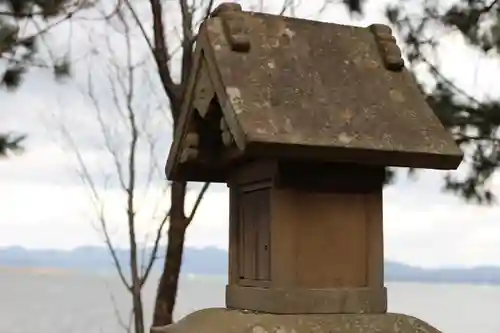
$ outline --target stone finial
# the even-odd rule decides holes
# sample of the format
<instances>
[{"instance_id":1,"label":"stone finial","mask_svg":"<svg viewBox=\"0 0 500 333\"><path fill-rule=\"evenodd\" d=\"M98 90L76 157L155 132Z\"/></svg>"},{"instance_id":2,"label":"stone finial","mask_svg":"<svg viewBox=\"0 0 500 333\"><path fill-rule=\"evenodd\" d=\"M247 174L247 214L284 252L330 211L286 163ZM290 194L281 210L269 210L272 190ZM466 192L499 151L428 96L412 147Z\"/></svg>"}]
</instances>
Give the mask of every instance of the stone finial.
<instances>
[{"instance_id":1,"label":"stone finial","mask_svg":"<svg viewBox=\"0 0 500 333\"><path fill-rule=\"evenodd\" d=\"M248 52L250 48L250 40L247 27L245 25L245 21L241 5L234 3L222 3L211 12L211 17L217 17L221 18L225 36L232 50L238 52Z\"/></svg>"},{"instance_id":2,"label":"stone finial","mask_svg":"<svg viewBox=\"0 0 500 333\"><path fill-rule=\"evenodd\" d=\"M402 58L400 49L397 45L391 29L389 26L381 24L374 24L370 26L370 31L374 34L377 44L385 65L387 69L394 71L401 71L404 67L404 61Z\"/></svg>"},{"instance_id":3,"label":"stone finial","mask_svg":"<svg viewBox=\"0 0 500 333\"><path fill-rule=\"evenodd\" d=\"M210 16L213 17L217 17L226 13L238 12L242 12L242 8L240 4L231 2L232 3L226 2L222 3L215 8L212 12Z\"/></svg>"}]
</instances>

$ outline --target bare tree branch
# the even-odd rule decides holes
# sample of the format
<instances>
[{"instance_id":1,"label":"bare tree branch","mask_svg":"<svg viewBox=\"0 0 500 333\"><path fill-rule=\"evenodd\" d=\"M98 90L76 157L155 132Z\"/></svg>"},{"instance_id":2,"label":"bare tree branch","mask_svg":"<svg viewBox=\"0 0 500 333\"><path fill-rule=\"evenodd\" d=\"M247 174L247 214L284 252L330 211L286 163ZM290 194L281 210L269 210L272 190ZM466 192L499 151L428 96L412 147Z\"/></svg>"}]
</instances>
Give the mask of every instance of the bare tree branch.
<instances>
[{"instance_id":1,"label":"bare tree branch","mask_svg":"<svg viewBox=\"0 0 500 333\"><path fill-rule=\"evenodd\" d=\"M187 220L188 225L191 222L195 215L204 196L204 195L208 189L210 184L209 182L205 182L201 190L198 195L191 212L188 217Z\"/></svg>"},{"instance_id":2,"label":"bare tree branch","mask_svg":"<svg viewBox=\"0 0 500 333\"><path fill-rule=\"evenodd\" d=\"M179 88L173 81L168 61L169 61L169 53L165 34L163 18L163 9L161 0L150 0L151 10L153 22L154 41L153 54L155 60L159 71L159 75L165 91L171 103L171 111L174 113L180 111L180 95ZM174 124L176 121L178 115L173 114Z\"/></svg>"},{"instance_id":3,"label":"bare tree branch","mask_svg":"<svg viewBox=\"0 0 500 333\"><path fill-rule=\"evenodd\" d=\"M142 23L135 10L132 5L131 6L130 0L124 0L127 7L131 13L132 16L135 22L138 26L141 32L143 37L147 44L152 54L154 54L154 48L152 43L148 36L143 24Z\"/></svg>"},{"instance_id":4,"label":"bare tree branch","mask_svg":"<svg viewBox=\"0 0 500 333\"><path fill-rule=\"evenodd\" d=\"M122 318L119 310L117 304L116 300L113 294L110 289L109 293L110 299L112 303L114 313L119 325L125 332L130 333L131 333L131 319L133 315L132 311L130 311L128 320L128 324L126 324Z\"/></svg>"},{"instance_id":5,"label":"bare tree branch","mask_svg":"<svg viewBox=\"0 0 500 333\"><path fill-rule=\"evenodd\" d=\"M93 83L91 75L91 71L89 71L88 82L88 95L91 101L96 112L96 116L100 129L101 135L103 136L106 149L107 152L112 156L112 160L115 167L119 183L122 188L126 190L125 178L123 169L121 163L119 152L113 147L108 127L103 117L103 113L100 105L94 92ZM116 97L116 91L113 87L111 90L114 97Z\"/></svg>"},{"instance_id":6,"label":"bare tree branch","mask_svg":"<svg viewBox=\"0 0 500 333\"><path fill-rule=\"evenodd\" d=\"M165 215L157 229L156 236L154 242L153 247L151 251L150 257L147 264L140 282L140 283L142 287L145 283L157 258L157 254L161 238L162 238L164 226L165 226L168 219L170 215L170 211L165 214Z\"/></svg>"},{"instance_id":7,"label":"bare tree branch","mask_svg":"<svg viewBox=\"0 0 500 333\"><path fill-rule=\"evenodd\" d=\"M75 13L84 7L77 6L75 10L68 13L62 18L46 25L45 27L41 27L39 23L34 19L30 20L38 31L36 33L26 37L18 40L16 44L20 45L30 40L34 40L36 38L41 41L44 46L52 64L49 66L57 70L58 62L48 43L45 38L47 33L54 28L60 24L71 19Z\"/></svg>"},{"instance_id":8,"label":"bare tree branch","mask_svg":"<svg viewBox=\"0 0 500 333\"><path fill-rule=\"evenodd\" d=\"M288 9L294 10L292 9L294 6L294 0L284 0L283 3L282 7L279 13L279 15L283 15L286 11ZM263 5L262 0L261 2L261 8ZM290 14L293 16L293 13Z\"/></svg>"},{"instance_id":9,"label":"bare tree branch","mask_svg":"<svg viewBox=\"0 0 500 333\"><path fill-rule=\"evenodd\" d=\"M493 9L493 8L498 2L498 0L495 0L491 2L490 5L486 6L482 12L485 13L486 13Z\"/></svg>"},{"instance_id":10,"label":"bare tree branch","mask_svg":"<svg viewBox=\"0 0 500 333\"><path fill-rule=\"evenodd\" d=\"M193 14L191 10L188 5L187 0L179 0L179 4L181 9L182 23L182 53L181 76L181 82L186 82L191 68L194 41L193 20Z\"/></svg>"},{"instance_id":11,"label":"bare tree branch","mask_svg":"<svg viewBox=\"0 0 500 333\"><path fill-rule=\"evenodd\" d=\"M113 262L121 280L127 290L132 291L132 284L128 283L125 277L123 270L122 265L119 260L116 250L113 245L109 234L106 220L104 216L104 210L102 204L98 211L99 216L98 218L100 222L103 235L105 239L105 243L112 257Z\"/></svg>"},{"instance_id":12,"label":"bare tree branch","mask_svg":"<svg viewBox=\"0 0 500 333\"><path fill-rule=\"evenodd\" d=\"M104 217L104 209L102 200L91 173L88 168L81 153L69 132L65 126L61 125L60 129L63 135L69 144L72 151L76 157L79 168L79 174L82 181L88 186L97 216L100 223L102 232L104 236L104 241L112 257L113 262L123 284L128 290L131 290L131 286L126 279L120 262L110 237L109 234L106 221Z\"/></svg>"},{"instance_id":13,"label":"bare tree branch","mask_svg":"<svg viewBox=\"0 0 500 333\"><path fill-rule=\"evenodd\" d=\"M207 5L205 7L205 13L203 17L201 22L202 22L208 19L210 15L213 10L214 4L214 0L209 0Z\"/></svg>"}]
</instances>

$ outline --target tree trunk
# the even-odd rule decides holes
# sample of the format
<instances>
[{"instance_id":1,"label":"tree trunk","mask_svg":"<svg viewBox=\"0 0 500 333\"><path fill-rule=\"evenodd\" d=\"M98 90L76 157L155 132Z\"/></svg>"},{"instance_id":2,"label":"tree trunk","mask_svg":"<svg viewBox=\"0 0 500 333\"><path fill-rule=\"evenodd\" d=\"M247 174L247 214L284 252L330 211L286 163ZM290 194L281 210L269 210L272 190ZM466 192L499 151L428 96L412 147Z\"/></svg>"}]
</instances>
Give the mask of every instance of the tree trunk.
<instances>
[{"instance_id":1,"label":"tree trunk","mask_svg":"<svg viewBox=\"0 0 500 333\"><path fill-rule=\"evenodd\" d=\"M182 259L186 229L189 223L188 219L185 215L184 210L184 206L186 190L186 182L173 182L171 189L171 209L170 222L168 232L168 239L164 267L158 286L154 310L152 327L156 327L170 324L174 321L172 317L176 299L180 269L181 269Z\"/></svg>"},{"instance_id":2,"label":"tree trunk","mask_svg":"<svg viewBox=\"0 0 500 333\"><path fill-rule=\"evenodd\" d=\"M134 327L135 329L134 333L144 333L144 322L143 307L141 293L141 288L139 284L138 283L136 288L136 286L132 287L135 289L132 292L133 301L132 299L134 318Z\"/></svg>"}]
</instances>

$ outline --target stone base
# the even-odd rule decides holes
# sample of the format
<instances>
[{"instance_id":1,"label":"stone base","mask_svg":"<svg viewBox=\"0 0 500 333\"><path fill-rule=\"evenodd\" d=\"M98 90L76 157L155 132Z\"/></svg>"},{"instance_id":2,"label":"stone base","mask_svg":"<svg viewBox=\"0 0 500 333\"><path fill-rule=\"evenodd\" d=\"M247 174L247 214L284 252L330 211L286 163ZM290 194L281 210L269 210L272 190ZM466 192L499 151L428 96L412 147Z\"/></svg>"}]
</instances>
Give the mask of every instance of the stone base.
<instances>
[{"instance_id":1,"label":"stone base","mask_svg":"<svg viewBox=\"0 0 500 333\"><path fill-rule=\"evenodd\" d=\"M232 309L243 309L275 314L328 314L337 313L350 314L373 313L382 314L387 312L387 291L385 287L377 288L341 288L319 289L297 289L245 287L236 285L228 285L226 288L226 307Z\"/></svg>"},{"instance_id":2,"label":"stone base","mask_svg":"<svg viewBox=\"0 0 500 333\"><path fill-rule=\"evenodd\" d=\"M407 315L390 313L382 314L319 314L297 315L280 315L259 313L237 310L231 310L220 308L212 308L198 311L190 314L177 323L163 327L153 328L151 333L441 333L440 331L419 319Z\"/></svg>"}]
</instances>

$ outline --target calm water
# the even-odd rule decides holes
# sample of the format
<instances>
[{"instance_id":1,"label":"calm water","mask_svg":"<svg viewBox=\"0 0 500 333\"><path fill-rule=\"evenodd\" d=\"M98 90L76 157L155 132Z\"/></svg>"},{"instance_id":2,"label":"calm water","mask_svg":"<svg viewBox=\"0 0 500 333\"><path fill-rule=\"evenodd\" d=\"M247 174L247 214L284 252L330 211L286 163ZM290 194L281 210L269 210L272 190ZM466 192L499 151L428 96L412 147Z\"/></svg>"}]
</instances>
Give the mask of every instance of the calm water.
<instances>
[{"instance_id":1,"label":"calm water","mask_svg":"<svg viewBox=\"0 0 500 333\"><path fill-rule=\"evenodd\" d=\"M117 318L118 312L126 323L129 311L127 294L113 275L87 275L78 273L58 274L50 273L0 270L0 332L5 333L118 333L123 331ZM403 283L388 283L390 311L413 315L429 322L446 333L500 333L500 286L442 285ZM194 310L207 307L218 307L224 305L224 278L195 277L182 279L176 317L178 318ZM150 318L157 276L152 276L151 283L145 287L144 298L146 314Z\"/></svg>"}]
</instances>

